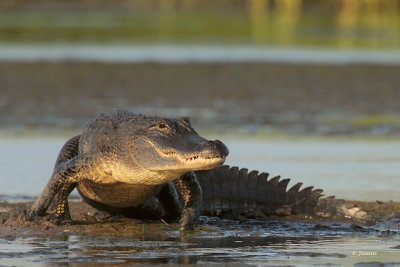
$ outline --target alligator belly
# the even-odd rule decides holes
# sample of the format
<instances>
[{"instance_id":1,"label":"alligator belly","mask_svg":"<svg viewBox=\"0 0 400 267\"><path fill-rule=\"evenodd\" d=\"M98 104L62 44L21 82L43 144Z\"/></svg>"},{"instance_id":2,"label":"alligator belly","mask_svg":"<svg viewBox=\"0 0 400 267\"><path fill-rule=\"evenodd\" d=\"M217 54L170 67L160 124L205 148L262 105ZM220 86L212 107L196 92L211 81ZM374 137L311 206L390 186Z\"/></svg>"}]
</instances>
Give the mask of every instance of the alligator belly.
<instances>
[{"instance_id":1,"label":"alligator belly","mask_svg":"<svg viewBox=\"0 0 400 267\"><path fill-rule=\"evenodd\" d=\"M146 201L158 194L162 187L158 185L153 186L151 185L139 185L123 183L118 182L110 184L99 184L88 180L84 180L79 184L77 188L80 194L89 199L106 205L112 207L124 208L125 207L134 207L142 204Z\"/></svg>"}]
</instances>

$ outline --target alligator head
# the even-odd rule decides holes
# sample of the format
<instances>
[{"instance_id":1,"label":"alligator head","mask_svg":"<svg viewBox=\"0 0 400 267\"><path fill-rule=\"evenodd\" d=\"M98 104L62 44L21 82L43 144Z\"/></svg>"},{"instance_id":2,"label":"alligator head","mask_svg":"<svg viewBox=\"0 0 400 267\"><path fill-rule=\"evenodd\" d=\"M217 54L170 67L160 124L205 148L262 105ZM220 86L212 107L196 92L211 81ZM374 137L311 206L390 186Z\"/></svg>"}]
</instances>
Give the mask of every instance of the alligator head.
<instances>
[{"instance_id":1,"label":"alligator head","mask_svg":"<svg viewBox=\"0 0 400 267\"><path fill-rule=\"evenodd\" d=\"M226 146L220 140L210 141L200 136L192 127L188 118L172 119L139 115L122 110L118 110L110 114L103 114L89 124L84 135L84 139L80 148L87 151L81 151L81 153L93 153L92 149L95 148L104 153L109 153L110 149L118 158L118 162L122 162L126 165L132 165L136 168L159 172L166 171L172 171L176 173L185 173L189 171L205 170L214 168L223 164L229 152Z\"/></svg>"},{"instance_id":2,"label":"alligator head","mask_svg":"<svg viewBox=\"0 0 400 267\"><path fill-rule=\"evenodd\" d=\"M155 171L169 170L184 171L193 171L210 169L219 166L223 164L229 152L226 146L219 140L210 141L200 136L192 127L188 118L183 118L175 120L156 117L146 119L141 132L136 132L136 136L132 143L134 151L133 156L138 163L147 169ZM136 155L140 155L139 159Z\"/></svg>"}]
</instances>

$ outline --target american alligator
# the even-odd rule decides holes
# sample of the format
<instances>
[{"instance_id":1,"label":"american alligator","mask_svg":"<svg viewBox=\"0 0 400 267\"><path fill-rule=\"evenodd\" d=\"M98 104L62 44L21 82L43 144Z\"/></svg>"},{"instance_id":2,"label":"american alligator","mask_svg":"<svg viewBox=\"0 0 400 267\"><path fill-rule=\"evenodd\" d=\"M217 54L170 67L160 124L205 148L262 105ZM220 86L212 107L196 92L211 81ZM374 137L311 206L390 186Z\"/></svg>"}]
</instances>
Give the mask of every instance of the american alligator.
<instances>
[{"instance_id":1,"label":"american alligator","mask_svg":"<svg viewBox=\"0 0 400 267\"><path fill-rule=\"evenodd\" d=\"M229 214L234 217L256 217L273 214L284 215L300 213L314 214L320 210L328 211L327 205L332 197L322 199L322 190L309 187L300 190L301 183L295 185L287 191L288 179L280 180L279 176L268 180L268 174L226 166L222 166L229 152L226 146L220 140L210 141L198 135L192 127L188 118L170 119L135 114L124 110L116 110L107 114L102 114L88 123L81 134L68 140L59 153L52 176L41 194L30 209L30 219L45 215L51 203L53 208L52 219L57 223L67 223L71 222L68 204L68 196L75 187L84 200L96 209L113 214L120 214L131 217L176 219L180 217L180 226L182 230L191 229L197 224L200 214L217 215Z\"/></svg>"}]
</instances>

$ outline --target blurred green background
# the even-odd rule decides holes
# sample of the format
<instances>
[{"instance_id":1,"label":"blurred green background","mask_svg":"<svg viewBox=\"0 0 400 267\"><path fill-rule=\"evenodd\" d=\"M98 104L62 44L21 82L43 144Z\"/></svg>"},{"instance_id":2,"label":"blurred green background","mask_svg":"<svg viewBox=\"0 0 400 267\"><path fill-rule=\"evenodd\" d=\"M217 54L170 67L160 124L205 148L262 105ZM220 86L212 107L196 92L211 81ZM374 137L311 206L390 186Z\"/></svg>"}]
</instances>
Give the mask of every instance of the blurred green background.
<instances>
[{"instance_id":1,"label":"blurred green background","mask_svg":"<svg viewBox=\"0 0 400 267\"><path fill-rule=\"evenodd\" d=\"M82 42L107 43L113 42L136 43L140 42L210 44L241 44L260 45L353 48L397 49L400 47L400 2L396 0L252 0L245 1L231 0L204 1L188 0L127 0L115 1L93 0L50 1L42 0L31 1L25 0L1 0L0 27L1 42L16 42L31 43L46 42L78 43Z\"/></svg>"}]
</instances>

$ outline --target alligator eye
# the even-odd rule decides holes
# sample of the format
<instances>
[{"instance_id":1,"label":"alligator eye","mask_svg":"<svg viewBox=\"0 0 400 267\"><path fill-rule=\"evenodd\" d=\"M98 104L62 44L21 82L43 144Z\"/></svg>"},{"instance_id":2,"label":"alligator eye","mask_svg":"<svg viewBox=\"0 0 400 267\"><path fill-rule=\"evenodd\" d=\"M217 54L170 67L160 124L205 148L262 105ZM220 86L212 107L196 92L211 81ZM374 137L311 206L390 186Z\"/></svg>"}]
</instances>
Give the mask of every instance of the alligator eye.
<instances>
[{"instance_id":1,"label":"alligator eye","mask_svg":"<svg viewBox=\"0 0 400 267\"><path fill-rule=\"evenodd\" d=\"M160 129L164 129L168 127L167 126L164 122L162 122L158 124L158 126Z\"/></svg>"},{"instance_id":2,"label":"alligator eye","mask_svg":"<svg viewBox=\"0 0 400 267\"><path fill-rule=\"evenodd\" d=\"M149 129L153 129L153 130L157 129L164 130L169 129L169 125L167 123L163 122L159 122L159 123L154 124L149 127Z\"/></svg>"}]
</instances>

